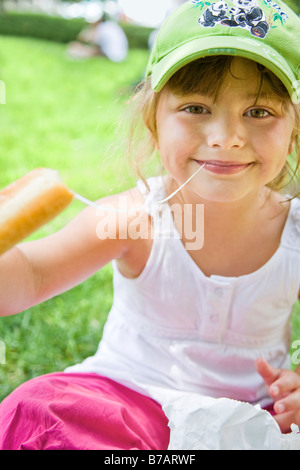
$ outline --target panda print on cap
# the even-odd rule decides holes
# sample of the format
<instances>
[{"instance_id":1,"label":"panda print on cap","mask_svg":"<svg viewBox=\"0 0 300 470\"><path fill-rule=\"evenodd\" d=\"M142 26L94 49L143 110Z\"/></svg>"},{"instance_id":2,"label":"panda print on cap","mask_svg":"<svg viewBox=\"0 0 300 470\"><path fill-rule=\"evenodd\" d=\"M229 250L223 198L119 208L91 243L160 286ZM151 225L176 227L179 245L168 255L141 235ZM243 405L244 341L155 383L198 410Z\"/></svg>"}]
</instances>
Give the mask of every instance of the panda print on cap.
<instances>
[{"instance_id":1,"label":"panda print on cap","mask_svg":"<svg viewBox=\"0 0 300 470\"><path fill-rule=\"evenodd\" d=\"M193 4L201 7L208 6L199 19L198 22L202 27L213 27L217 25L221 25L234 28L240 27L246 29L254 36L262 39L266 37L270 30L270 20L267 19L263 10L259 5L257 0L232 0L227 2L223 1L219 1L212 3L195 0L193 0ZM283 11L281 15L277 12L274 16L275 20L280 19L281 23L287 19L287 16ZM275 8L278 7L273 1L271 5L268 0L264 0L266 6Z\"/></svg>"},{"instance_id":2,"label":"panda print on cap","mask_svg":"<svg viewBox=\"0 0 300 470\"><path fill-rule=\"evenodd\" d=\"M206 10L198 21L201 26L208 27L213 27L224 19L228 17L226 15L228 8L228 4L222 1L218 1L210 5Z\"/></svg>"}]
</instances>

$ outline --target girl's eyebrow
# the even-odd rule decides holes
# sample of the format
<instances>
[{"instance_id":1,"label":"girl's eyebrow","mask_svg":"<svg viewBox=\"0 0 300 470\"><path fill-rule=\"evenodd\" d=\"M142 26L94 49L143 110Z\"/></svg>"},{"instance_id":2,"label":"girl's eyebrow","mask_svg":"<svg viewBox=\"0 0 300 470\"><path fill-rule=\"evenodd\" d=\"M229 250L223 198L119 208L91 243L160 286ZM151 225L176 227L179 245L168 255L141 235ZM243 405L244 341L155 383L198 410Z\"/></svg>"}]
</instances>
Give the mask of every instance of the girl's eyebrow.
<instances>
[{"instance_id":1,"label":"girl's eyebrow","mask_svg":"<svg viewBox=\"0 0 300 470\"><path fill-rule=\"evenodd\" d=\"M280 101L279 97L276 97L276 95L271 95L270 93L261 91L263 92L255 93L246 93L245 97L248 99L254 99L257 101L259 101L261 99L265 99L269 101Z\"/></svg>"}]
</instances>

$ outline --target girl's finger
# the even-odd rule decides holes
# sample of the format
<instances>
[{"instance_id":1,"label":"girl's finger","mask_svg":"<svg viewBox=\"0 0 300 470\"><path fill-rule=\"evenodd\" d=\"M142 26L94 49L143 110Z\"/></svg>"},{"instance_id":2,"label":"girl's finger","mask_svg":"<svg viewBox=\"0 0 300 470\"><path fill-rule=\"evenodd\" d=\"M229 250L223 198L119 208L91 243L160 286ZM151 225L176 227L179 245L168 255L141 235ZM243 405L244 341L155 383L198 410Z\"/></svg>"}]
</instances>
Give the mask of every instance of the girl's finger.
<instances>
[{"instance_id":1,"label":"girl's finger","mask_svg":"<svg viewBox=\"0 0 300 470\"><path fill-rule=\"evenodd\" d=\"M269 364L264 359L260 358L256 360L256 368L258 372L262 377L266 385L270 386L279 377L280 373L280 369L275 368Z\"/></svg>"},{"instance_id":2,"label":"girl's finger","mask_svg":"<svg viewBox=\"0 0 300 470\"><path fill-rule=\"evenodd\" d=\"M279 426L281 430L282 433L290 433L291 431L291 426L292 424L296 424L295 421L295 416L294 412L288 412L286 413L285 413L273 416L273 417Z\"/></svg>"},{"instance_id":3,"label":"girl's finger","mask_svg":"<svg viewBox=\"0 0 300 470\"><path fill-rule=\"evenodd\" d=\"M279 399L279 397L292 392L300 388L300 376L292 371L283 371L281 375L278 379L273 382L269 389L269 392L273 399Z\"/></svg>"},{"instance_id":4,"label":"girl's finger","mask_svg":"<svg viewBox=\"0 0 300 470\"><path fill-rule=\"evenodd\" d=\"M278 414L282 414L290 411L294 411L295 413L300 414L300 389L297 389L297 390L292 393L291 393L285 397L285 398L275 402L274 407L274 411Z\"/></svg>"}]
</instances>

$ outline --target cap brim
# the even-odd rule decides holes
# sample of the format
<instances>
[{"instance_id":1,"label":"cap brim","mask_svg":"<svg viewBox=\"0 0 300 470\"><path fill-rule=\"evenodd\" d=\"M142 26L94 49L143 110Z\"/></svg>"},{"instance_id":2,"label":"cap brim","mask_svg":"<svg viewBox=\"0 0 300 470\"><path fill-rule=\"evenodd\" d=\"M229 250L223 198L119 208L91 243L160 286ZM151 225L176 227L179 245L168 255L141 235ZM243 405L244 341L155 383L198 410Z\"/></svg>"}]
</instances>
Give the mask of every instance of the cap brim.
<instances>
[{"instance_id":1,"label":"cap brim","mask_svg":"<svg viewBox=\"0 0 300 470\"><path fill-rule=\"evenodd\" d=\"M295 96L296 91L293 85L297 80L293 72L285 60L275 51L264 43L260 43L250 38L231 36L224 36L220 35L194 39L186 43L175 49L156 63L152 65L151 78L152 88L157 92L161 91L167 82L174 73L185 65L199 58L214 55L230 55L243 57L257 62L265 66L273 72L283 83L287 89L291 97Z\"/></svg>"}]
</instances>

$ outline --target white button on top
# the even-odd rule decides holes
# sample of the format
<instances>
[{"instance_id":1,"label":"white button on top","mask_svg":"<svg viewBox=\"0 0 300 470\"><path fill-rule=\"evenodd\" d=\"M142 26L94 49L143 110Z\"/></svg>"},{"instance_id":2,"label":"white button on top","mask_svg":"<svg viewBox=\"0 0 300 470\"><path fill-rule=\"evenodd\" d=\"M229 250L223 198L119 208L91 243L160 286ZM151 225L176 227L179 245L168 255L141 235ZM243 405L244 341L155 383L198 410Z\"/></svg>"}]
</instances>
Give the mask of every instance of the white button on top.
<instances>
[{"instance_id":1,"label":"white button on top","mask_svg":"<svg viewBox=\"0 0 300 470\"><path fill-rule=\"evenodd\" d=\"M220 298L222 297L224 292L222 288L221 287L217 287L216 289L215 287L215 295Z\"/></svg>"}]
</instances>

